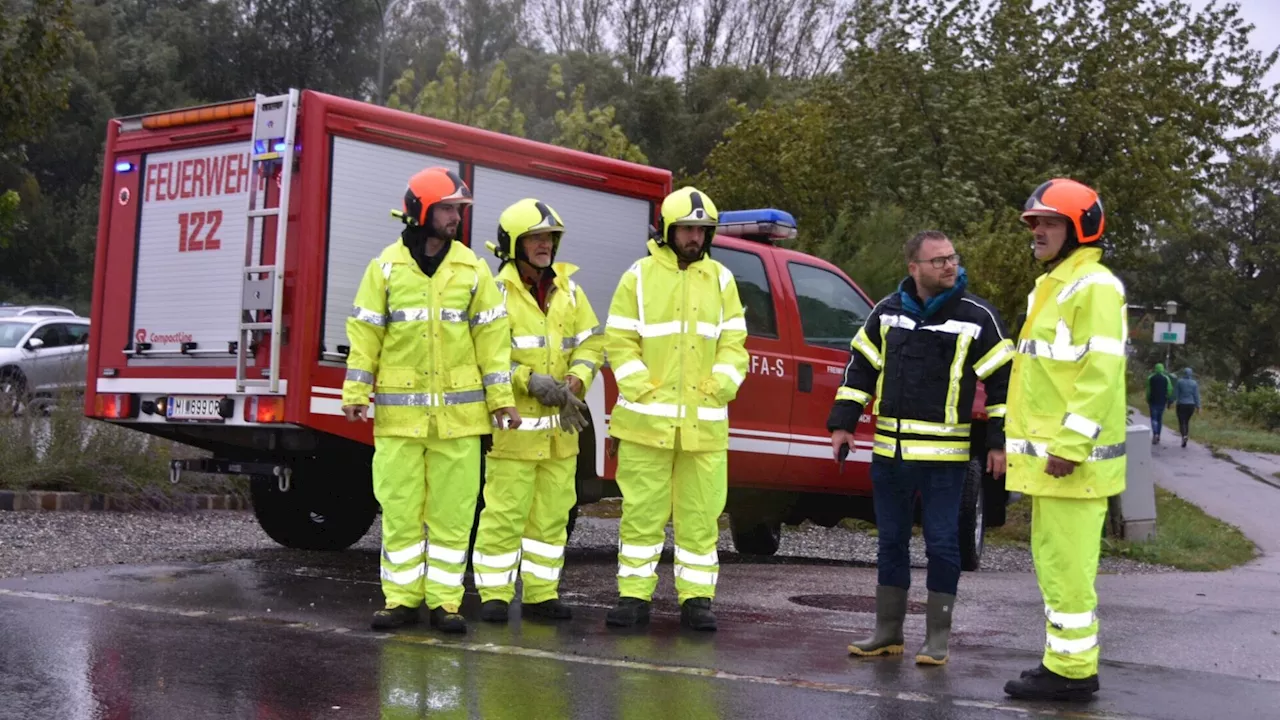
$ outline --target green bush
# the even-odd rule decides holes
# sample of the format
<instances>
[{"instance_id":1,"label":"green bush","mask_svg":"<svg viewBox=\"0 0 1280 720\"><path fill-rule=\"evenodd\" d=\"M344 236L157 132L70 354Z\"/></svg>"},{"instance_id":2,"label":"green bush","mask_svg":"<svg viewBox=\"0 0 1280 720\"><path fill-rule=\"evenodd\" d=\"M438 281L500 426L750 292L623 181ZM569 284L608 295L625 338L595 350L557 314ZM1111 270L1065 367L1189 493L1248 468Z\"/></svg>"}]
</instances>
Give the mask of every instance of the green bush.
<instances>
[{"instance_id":1,"label":"green bush","mask_svg":"<svg viewBox=\"0 0 1280 720\"><path fill-rule=\"evenodd\" d=\"M82 402L75 393L56 398L56 403L44 413L39 406L29 407L19 416L0 418L0 489L63 491L141 496L161 500L179 493L226 493L247 495L247 486L242 479L213 475L185 474L180 485L169 483L170 459L198 457L202 454L199 450L122 427L83 417Z\"/></svg>"},{"instance_id":2,"label":"green bush","mask_svg":"<svg viewBox=\"0 0 1280 720\"><path fill-rule=\"evenodd\" d=\"M1265 387L1256 387L1252 389L1233 389L1219 381L1212 381L1204 390L1202 399L1207 407L1217 410L1238 420L1270 430L1280 429L1280 392L1273 388Z\"/></svg>"}]
</instances>

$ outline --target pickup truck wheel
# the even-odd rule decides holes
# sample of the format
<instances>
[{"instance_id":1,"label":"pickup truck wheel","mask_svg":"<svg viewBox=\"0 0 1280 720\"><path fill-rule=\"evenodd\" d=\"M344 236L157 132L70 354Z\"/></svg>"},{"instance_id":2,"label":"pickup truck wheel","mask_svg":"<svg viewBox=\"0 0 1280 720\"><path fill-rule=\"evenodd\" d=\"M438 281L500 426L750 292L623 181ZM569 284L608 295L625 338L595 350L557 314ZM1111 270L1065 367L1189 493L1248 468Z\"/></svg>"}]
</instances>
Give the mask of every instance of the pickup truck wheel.
<instances>
[{"instance_id":1,"label":"pickup truck wheel","mask_svg":"<svg viewBox=\"0 0 1280 720\"><path fill-rule=\"evenodd\" d=\"M355 477L342 478L350 484L343 488L321 486L319 477L293 477L289 492L280 492L278 477L259 475L250 477L250 492L255 515L262 529L276 542L286 547L305 550L343 550L360 540L372 525L378 510L371 484L365 485L357 472Z\"/></svg>"},{"instance_id":2,"label":"pickup truck wheel","mask_svg":"<svg viewBox=\"0 0 1280 720\"><path fill-rule=\"evenodd\" d=\"M730 513L730 530L736 551L741 554L767 556L775 555L779 548L781 537L781 521L767 521L752 516Z\"/></svg>"},{"instance_id":3,"label":"pickup truck wheel","mask_svg":"<svg viewBox=\"0 0 1280 720\"><path fill-rule=\"evenodd\" d=\"M985 525L983 481L984 469L983 463L978 459L972 459L968 464L962 496L959 523L959 541L962 571L974 571L979 570L984 547Z\"/></svg>"}]
</instances>

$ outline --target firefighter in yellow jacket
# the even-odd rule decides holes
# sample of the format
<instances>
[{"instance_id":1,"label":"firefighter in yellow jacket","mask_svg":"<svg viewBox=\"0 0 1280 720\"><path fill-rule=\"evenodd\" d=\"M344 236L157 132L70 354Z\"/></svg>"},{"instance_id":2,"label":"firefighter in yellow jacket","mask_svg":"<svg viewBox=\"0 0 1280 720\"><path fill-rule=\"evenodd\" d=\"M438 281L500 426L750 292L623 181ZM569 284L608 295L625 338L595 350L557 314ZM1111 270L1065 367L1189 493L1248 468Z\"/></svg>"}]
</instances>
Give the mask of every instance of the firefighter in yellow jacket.
<instances>
[{"instance_id":1,"label":"firefighter in yellow jacket","mask_svg":"<svg viewBox=\"0 0 1280 720\"><path fill-rule=\"evenodd\" d=\"M373 483L382 511L381 579L387 607L374 613L373 628L388 629L418 621L421 604L429 606L431 625L446 632L465 633L466 623L459 611L468 546L480 484L481 436L491 432L490 414L516 428L520 423L511 388L509 327L502 297L486 264L455 239L464 208L471 203L471 192L455 172L433 166L411 177L399 215L406 227L400 238L368 265L355 298L355 309L346 322L350 346L343 392L344 411L349 421L368 420L370 392L375 393Z\"/></svg>"},{"instance_id":2,"label":"firefighter in yellow jacket","mask_svg":"<svg viewBox=\"0 0 1280 720\"><path fill-rule=\"evenodd\" d=\"M522 615L558 620L570 619L571 610L558 599L558 585L564 561L568 515L576 500L575 482L580 430L586 428L584 396L602 361L603 339L598 320L583 289L572 278L579 268L555 260L565 228L558 214L546 204L530 197L511 205L499 216L498 245L488 244L502 262L496 280L505 297L511 329L511 369L516 405L523 419L520 428L495 430L493 447L487 455L484 501L472 558L475 583L482 599L481 620L506 623L517 571L522 581Z\"/></svg>"},{"instance_id":3,"label":"firefighter in yellow jacket","mask_svg":"<svg viewBox=\"0 0 1280 720\"><path fill-rule=\"evenodd\" d=\"M690 186L669 195L661 206L661 235L648 243L649 254L624 273L614 294L606 324L606 352L620 392L611 416L610 433L618 444L617 482L623 497L618 570L619 604L606 615L609 626L626 627L647 623L667 521L673 518L675 540L674 573L683 626L699 630L715 630L716 621L711 609L719 568L717 551L718 519L725 506L727 487L728 405L742 385L749 358L745 349L746 325L733 273L708 256L719 217L710 197Z\"/></svg>"},{"instance_id":4,"label":"firefighter in yellow jacket","mask_svg":"<svg viewBox=\"0 0 1280 720\"><path fill-rule=\"evenodd\" d=\"M1104 214L1098 193L1070 179L1053 179L1040 186L1027 201L1022 217L1034 235L1034 255L1049 271L1037 279L1019 336L1010 381L1006 418L1007 488L1032 497L1032 548L1037 578L1045 603L1047 643L1041 664L1005 686L1006 693L1021 699L1086 700L1098 690L1098 626L1095 584L1102 531L1109 498L1125 489L1126 394L1125 351L1127 328L1124 285L1101 263Z\"/></svg>"}]
</instances>

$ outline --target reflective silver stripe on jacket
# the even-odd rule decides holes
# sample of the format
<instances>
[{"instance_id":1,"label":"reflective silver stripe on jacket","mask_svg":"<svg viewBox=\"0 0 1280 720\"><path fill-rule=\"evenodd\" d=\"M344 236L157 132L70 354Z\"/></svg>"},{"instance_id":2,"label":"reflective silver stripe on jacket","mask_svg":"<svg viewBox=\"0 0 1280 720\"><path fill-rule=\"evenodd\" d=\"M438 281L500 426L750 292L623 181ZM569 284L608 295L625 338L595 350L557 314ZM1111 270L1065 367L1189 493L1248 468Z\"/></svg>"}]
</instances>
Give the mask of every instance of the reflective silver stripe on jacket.
<instances>
[{"instance_id":1,"label":"reflective silver stripe on jacket","mask_svg":"<svg viewBox=\"0 0 1280 720\"><path fill-rule=\"evenodd\" d=\"M375 404L386 406L402 406L433 407L441 404L437 395L430 393L387 393L377 392L375 396ZM471 390L469 391L448 392L443 395L443 405L450 406L470 403L485 402L485 394L483 390Z\"/></svg>"},{"instance_id":2,"label":"reflective silver stripe on jacket","mask_svg":"<svg viewBox=\"0 0 1280 720\"><path fill-rule=\"evenodd\" d=\"M476 326L488 324L496 320L506 317L508 315L504 304L490 309L480 312L470 319L470 323L473 327Z\"/></svg>"},{"instance_id":3,"label":"reflective silver stripe on jacket","mask_svg":"<svg viewBox=\"0 0 1280 720\"><path fill-rule=\"evenodd\" d=\"M354 306L351 317L359 321L376 326L383 327L387 324L387 316L362 307Z\"/></svg>"},{"instance_id":4,"label":"reflective silver stripe on jacket","mask_svg":"<svg viewBox=\"0 0 1280 720\"><path fill-rule=\"evenodd\" d=\"M485 388L499 384L509 384L511 381L511 372L499 372L497 373L491 373L484 375L482 382Z\"/></svg>"},{"instance_id":5,"label":"reflective silver stripe on jacket","mask_svg":"<svg viewBox=\"0 0 1280 720\"><path fill-rule=\"evenodd\" d=\"M562 343L562 349L567 350L575 349L588 339L593 335L598 334L594 328L580 332L577 336L563 338Z\"/></svg>"},{"instance_id":6,"label":"reflective silver stripe on jacket","mask_svg":"<svg viewBox=\"0 0 1280 720\"><path fill-rule=\"evenodd\" d=\"M375 381L374 375L370 372L358 369L347 369L345 377L345 381L373 385Z\"/></svg>"},{"instance_id":7,"label":"reflective silver stripe on jacket","mask_svg":"<svg viewBox=\"0 0 1280 720\"><path fill-rule=\"evenodd\" d=\"M547 341L545 336L525 335L527 336L512 336L511 345L512 349L530 349L543 348L547 346Z\"/></svg>"},{"instance_id":8,"label":"reflective silver stripe on jacket","mask_svg":"<svg viewBox=\"0 0 1280 720\"><path fill-rule=\"evenodd\" d=\"M1049 454L1047 444L1020 439L1006 439L1006 452L1040 458L1047 458ZM1085 462L1093 462L1124 457L1126 453L1126 446L1124 442L1116 444L1095 446Z\"/></svg>"}]
</instances>

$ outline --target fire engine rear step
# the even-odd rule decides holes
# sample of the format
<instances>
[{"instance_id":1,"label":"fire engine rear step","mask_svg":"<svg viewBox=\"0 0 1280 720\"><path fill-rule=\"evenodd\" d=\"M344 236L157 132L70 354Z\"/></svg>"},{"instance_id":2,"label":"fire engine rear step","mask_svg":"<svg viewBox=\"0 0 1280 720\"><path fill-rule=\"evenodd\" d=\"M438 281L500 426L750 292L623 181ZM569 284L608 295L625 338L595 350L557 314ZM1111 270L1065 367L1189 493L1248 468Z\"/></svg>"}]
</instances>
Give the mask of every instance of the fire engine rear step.
<instances>
[{"instance_id":1,"label":"fire engine rear step","mask_svg":"<svg viewBox=\"0 0 1280 720\"><path fill-rule=\"evenodd\" d=\"M250 153L250 177L270 178L272 168L279 166L280 177L278 206L257 208L257 191L249 191L246 225L245 259L242 275L242 306L238 322L238 341L236 345L236 390L241 393L251 386L264 386L272 393L280 393L280 364L283 333L283 294L288 222L288 208L295 157L297 118L300 95L295 88L286 94L275 96L257 95ZM270 217L277 218L273 264L262 264L253 257L254 221ZM265 380L249 380L248 375L249 365L256 354L255 334L270 333L269 369L264 373Z\"/></svg>"}]
</instances>

